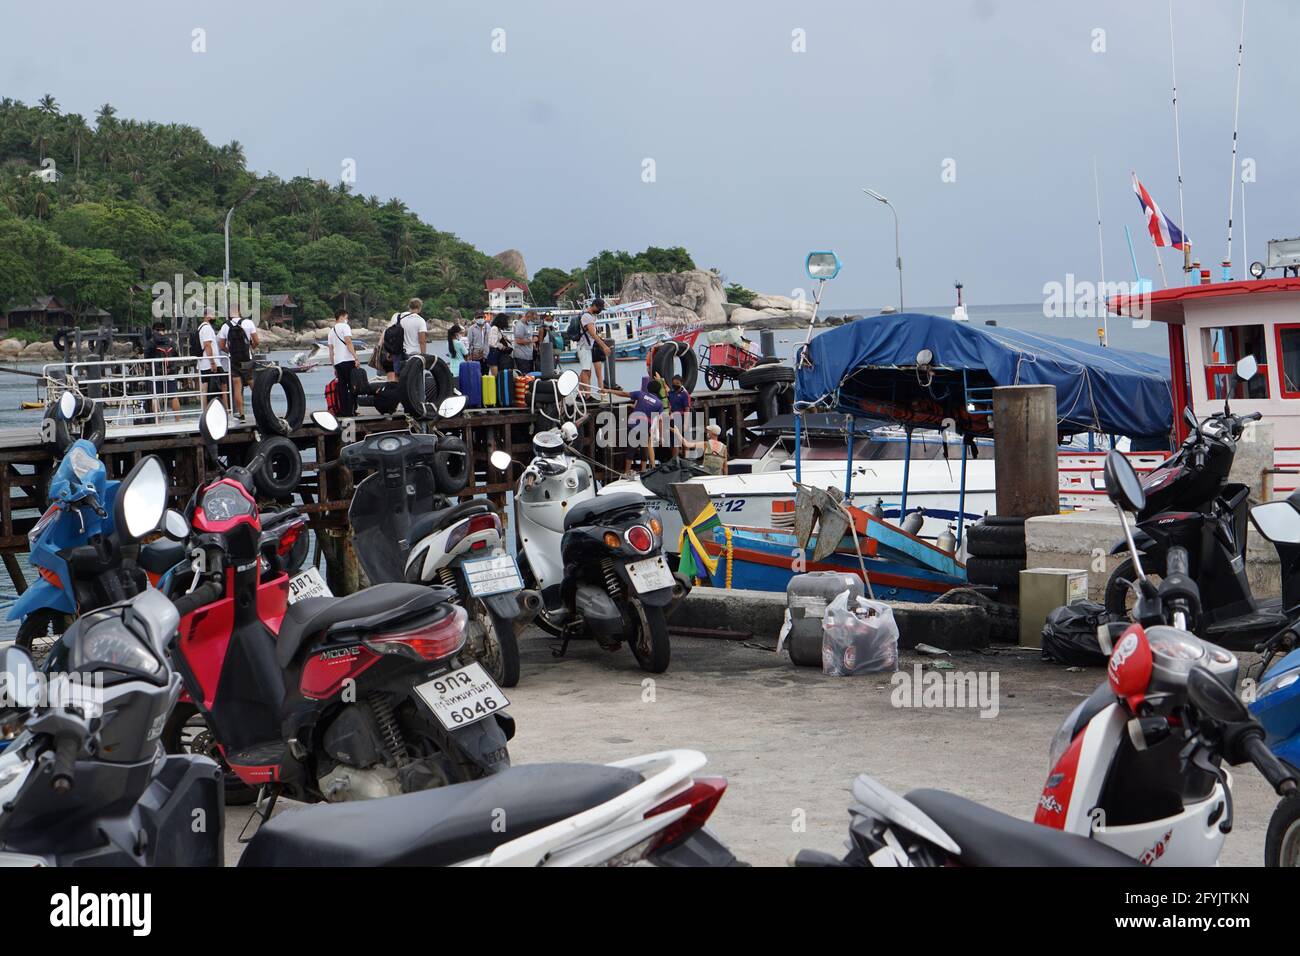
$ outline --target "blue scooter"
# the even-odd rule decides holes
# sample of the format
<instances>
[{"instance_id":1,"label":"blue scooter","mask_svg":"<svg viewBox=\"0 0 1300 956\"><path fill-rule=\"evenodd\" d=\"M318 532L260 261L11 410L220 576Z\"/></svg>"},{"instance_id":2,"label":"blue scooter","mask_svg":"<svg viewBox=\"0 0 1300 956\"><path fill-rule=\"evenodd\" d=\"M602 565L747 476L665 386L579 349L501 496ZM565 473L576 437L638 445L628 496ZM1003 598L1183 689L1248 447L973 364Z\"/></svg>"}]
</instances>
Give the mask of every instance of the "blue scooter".
<instances>
[{"instance_id":1,"label":"blue scooter","mask_svg":"<svg viewBox=\"0 0 1300 956\"><path fill-rule=\"evenodd\" d=\"M1258 682L1247 694L1249 709L1265 728L1267 744L1274 754L1292 769L1300 769L1300 491L1286 499L1257 505L1250 510L1250 520L1263 536L1275 545L1279 557L1283 607L1290 624L1256 649L1263 653ZM1267 866L1300 866L1300 797L1293 796L1281 801L1271 817L1266 837L1265 860Z\"/></svg>"}]
</instances>

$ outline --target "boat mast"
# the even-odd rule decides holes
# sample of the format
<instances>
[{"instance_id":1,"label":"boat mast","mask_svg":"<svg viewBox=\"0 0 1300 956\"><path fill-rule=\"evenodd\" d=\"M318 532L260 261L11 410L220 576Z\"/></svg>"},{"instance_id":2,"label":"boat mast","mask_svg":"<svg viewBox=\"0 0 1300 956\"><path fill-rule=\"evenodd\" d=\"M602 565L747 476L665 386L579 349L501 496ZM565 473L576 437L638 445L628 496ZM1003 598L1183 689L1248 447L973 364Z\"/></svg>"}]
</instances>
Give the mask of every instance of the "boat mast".
<instances>
[{"instance_id":1,"label":"boat mast","mask_svg":"<svg viewBox=\"0 0 1300 956\"><path fill-rule=\"evenodd\" d=\"M1237 54L1236 85L1229 185L1229 205L1227 227L1227 250L1223 265L1222 280L1231 281L1232 249L1232 229L1237 176L1237 157L1240 95L1244 41L1244 28L1246 8L1246 0L1242 0L1240 34Z\"/></svg>"},{"instance_id":2,"label":"boat mast","mask_svg":"<svg viewBox=\"0 0 1300 956\"><path fill-rule=\"evenodd\" d=\"M1098 233L1101 292L1098 298L1102 308L1102 327L1099 331L1100 335L1100 344L1104 347L1108 345L1108 308L1105 296L1106 292L1102 219L1099 191L1099 184L1096 155L1093 156L1094 187L1097 216L1097 227Z\"/></svg>"},{"instance_id":3,"label":"boat mast","mask_svg":"<svg viewBox=\"0 0 1300 956\"><path fill-rule=\"evenodd\" d=\"M1187 222L1185 215L1183 192L1183 176L1181 162L1180 130L1176 73L1176 62L1174 33L1173 0L1169 0L1169 18L1171 61L1172 93L1177 170L1177 176L1180 222L1183 228L1184 285L1188 284L1191 267L1191 244L1188 239Z\"/></svg>"}]
</instances>

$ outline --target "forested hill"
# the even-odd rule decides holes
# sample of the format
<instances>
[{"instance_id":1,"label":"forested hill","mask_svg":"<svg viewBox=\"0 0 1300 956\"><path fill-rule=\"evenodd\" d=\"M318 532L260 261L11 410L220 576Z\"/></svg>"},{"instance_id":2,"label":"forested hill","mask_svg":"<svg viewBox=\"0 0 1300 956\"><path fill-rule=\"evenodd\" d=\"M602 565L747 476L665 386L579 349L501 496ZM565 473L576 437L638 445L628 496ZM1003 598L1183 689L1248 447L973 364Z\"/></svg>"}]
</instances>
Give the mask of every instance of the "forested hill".
<instances>
[{"instance_id":1,"label":"forested hill","mask_svg":"<svg viewBox=\"0 0 1300 956\"><path fill-rule=\"evenodd\" d=\"M0 308L50 292L79 310L93 306L109 310L119 322L147 320L150 286L180 274L189 279L220 279L223 266L222 222L227 208L247 196L232 222L231 280L259 283L262 295L289 293L300 303L299 317L321 319L341 305L361 314L382 313L415 294L427 301L426 314L441 317L450 306L472 311L485 305L484 279L506 274L498 261L452 235L425 224L399 200L353 195L347 186L299 177L287 180L248 171L240 142L215 147L195 127L124 119L107 103L91 118L63 113L54 98L48 95L32 108L8 98L0 100Z\"/></svg>"}]
</instances>

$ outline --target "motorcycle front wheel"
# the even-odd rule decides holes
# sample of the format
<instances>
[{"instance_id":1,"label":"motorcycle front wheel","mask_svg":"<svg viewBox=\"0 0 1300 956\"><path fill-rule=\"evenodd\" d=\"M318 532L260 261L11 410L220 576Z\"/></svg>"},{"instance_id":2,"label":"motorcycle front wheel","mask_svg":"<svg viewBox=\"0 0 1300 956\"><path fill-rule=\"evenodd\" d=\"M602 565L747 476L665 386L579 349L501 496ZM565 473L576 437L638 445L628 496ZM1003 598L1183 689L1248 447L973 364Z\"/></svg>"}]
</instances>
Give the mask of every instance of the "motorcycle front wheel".
<instances>
[{"instance_id":1,"label":"motorcycle front wheel","mask_svg":"<svg viewBox=\"0 0 1300 956\"><path fill-rule=\"evenodd\" d=\"M31 612L23 618L15 638L15 644L27 650L31 656L35 666L39 669L68 626L70 616L50 609L39 609Z\"/></svg>"},{"instance_id":2,"label":"motorcycle front wheel","mask_svg":"<svg viewBox=\"0 0 1300 956\"><path fill-rule=\"evenodd\" d=\"M1300 795L1293 795L1281 800L1275 808L1268 824L1265 847L1265 866L1270 867L1293 867L1300 866Z\"/></svg>"},{"instance_id":3,"label":"motorcycle front wheel","mask_svg":"<svg viewBox=\"0 0 1300 956\"><path fill-rule=\"evenodd\" d=\"M667 622L662 608L645 606L641 601L633 599L630 603L634 613L635 632L628 641L635 658L642 669L651 673L662 673L668 668L670 660L670 645Z\"/></svg>"},{"instance_id":4,"label":"motorcycle front wheel","mask_svg":"<svg viewBox=\"0 0 1300 956\"><path fill-rule=\"evenodd\" d=\"M1104 605L1112 620L1129 620L1131 611L1136 599L1131 583L1138 578L1132 558L1128 556L1117 566L1108 579L1104 595ZM1158 585L1164 573L1163 565L1159 565L1153 560L1144 558L1144 571L1154 584Z\"/></svg>"},{"instance_id":5,"label":"motorcycle front wheel","mask_svg":"<svg viewBox=\"0 0 1300 956\"><path fill-rule=\"evenodd\" d=\"M225 802L227 806L251 805L257 798L258 790L244 783L226 764L204 718L193 704L180 702L175 705L164 728L161 739L165 752L174 755L185 755L190 754L209 757L221 766L224 776Z\"/></svg>"}]
</instances>

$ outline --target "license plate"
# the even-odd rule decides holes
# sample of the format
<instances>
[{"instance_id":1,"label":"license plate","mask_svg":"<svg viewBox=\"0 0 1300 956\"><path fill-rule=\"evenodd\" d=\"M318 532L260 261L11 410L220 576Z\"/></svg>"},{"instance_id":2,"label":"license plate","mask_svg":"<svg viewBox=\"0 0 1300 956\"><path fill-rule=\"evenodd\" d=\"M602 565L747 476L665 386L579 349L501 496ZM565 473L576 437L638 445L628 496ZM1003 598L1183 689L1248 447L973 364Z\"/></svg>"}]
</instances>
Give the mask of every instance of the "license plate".
<instances>
[{"instance_id":1,"label":"license plate","mask_svg":"<svg viewBox=\"0 0 1300 956\"><path fill-rule=\"evenodd\" d=\"M415 690L430 708L446 730L455 730L483 719L509 706L509 700L479 663L472 664L443 674L417 686Z\"/></svg>"},{"instance_id":2,"label":"license plate","mask_svg":"<svg viewBox=\"0 0 1300 956\"><path fill-rule=\"evenodd\" d=\"M461 565L466 576L470 592L473 597L483 597L522 589L523 583L516 560L510 554L500 554L487 559L468 561Z\"/></svg>"},{"instance_id":3,"label":"license plate","mask_svg":"<svg viewBox=\"0 0 1300 956\"><path fill-rule=\"evenodd\" d=\"M644 560L627 565L627 570L632 586L637 593L643 593L673 587L674 579L663 557L659 555L654 558Z\"/></svg>"},{"instance_id":4,"label":"license plate","mask_svg":"<svg viewBox=\"0 0 1300 956\"><path fill-rule=\"evenodd\" d=\"M308 598L333 596L328 586L323 579L318 569L310 568L290 578L287 604L293 604Z\"/></svg>"}]
</instances>

